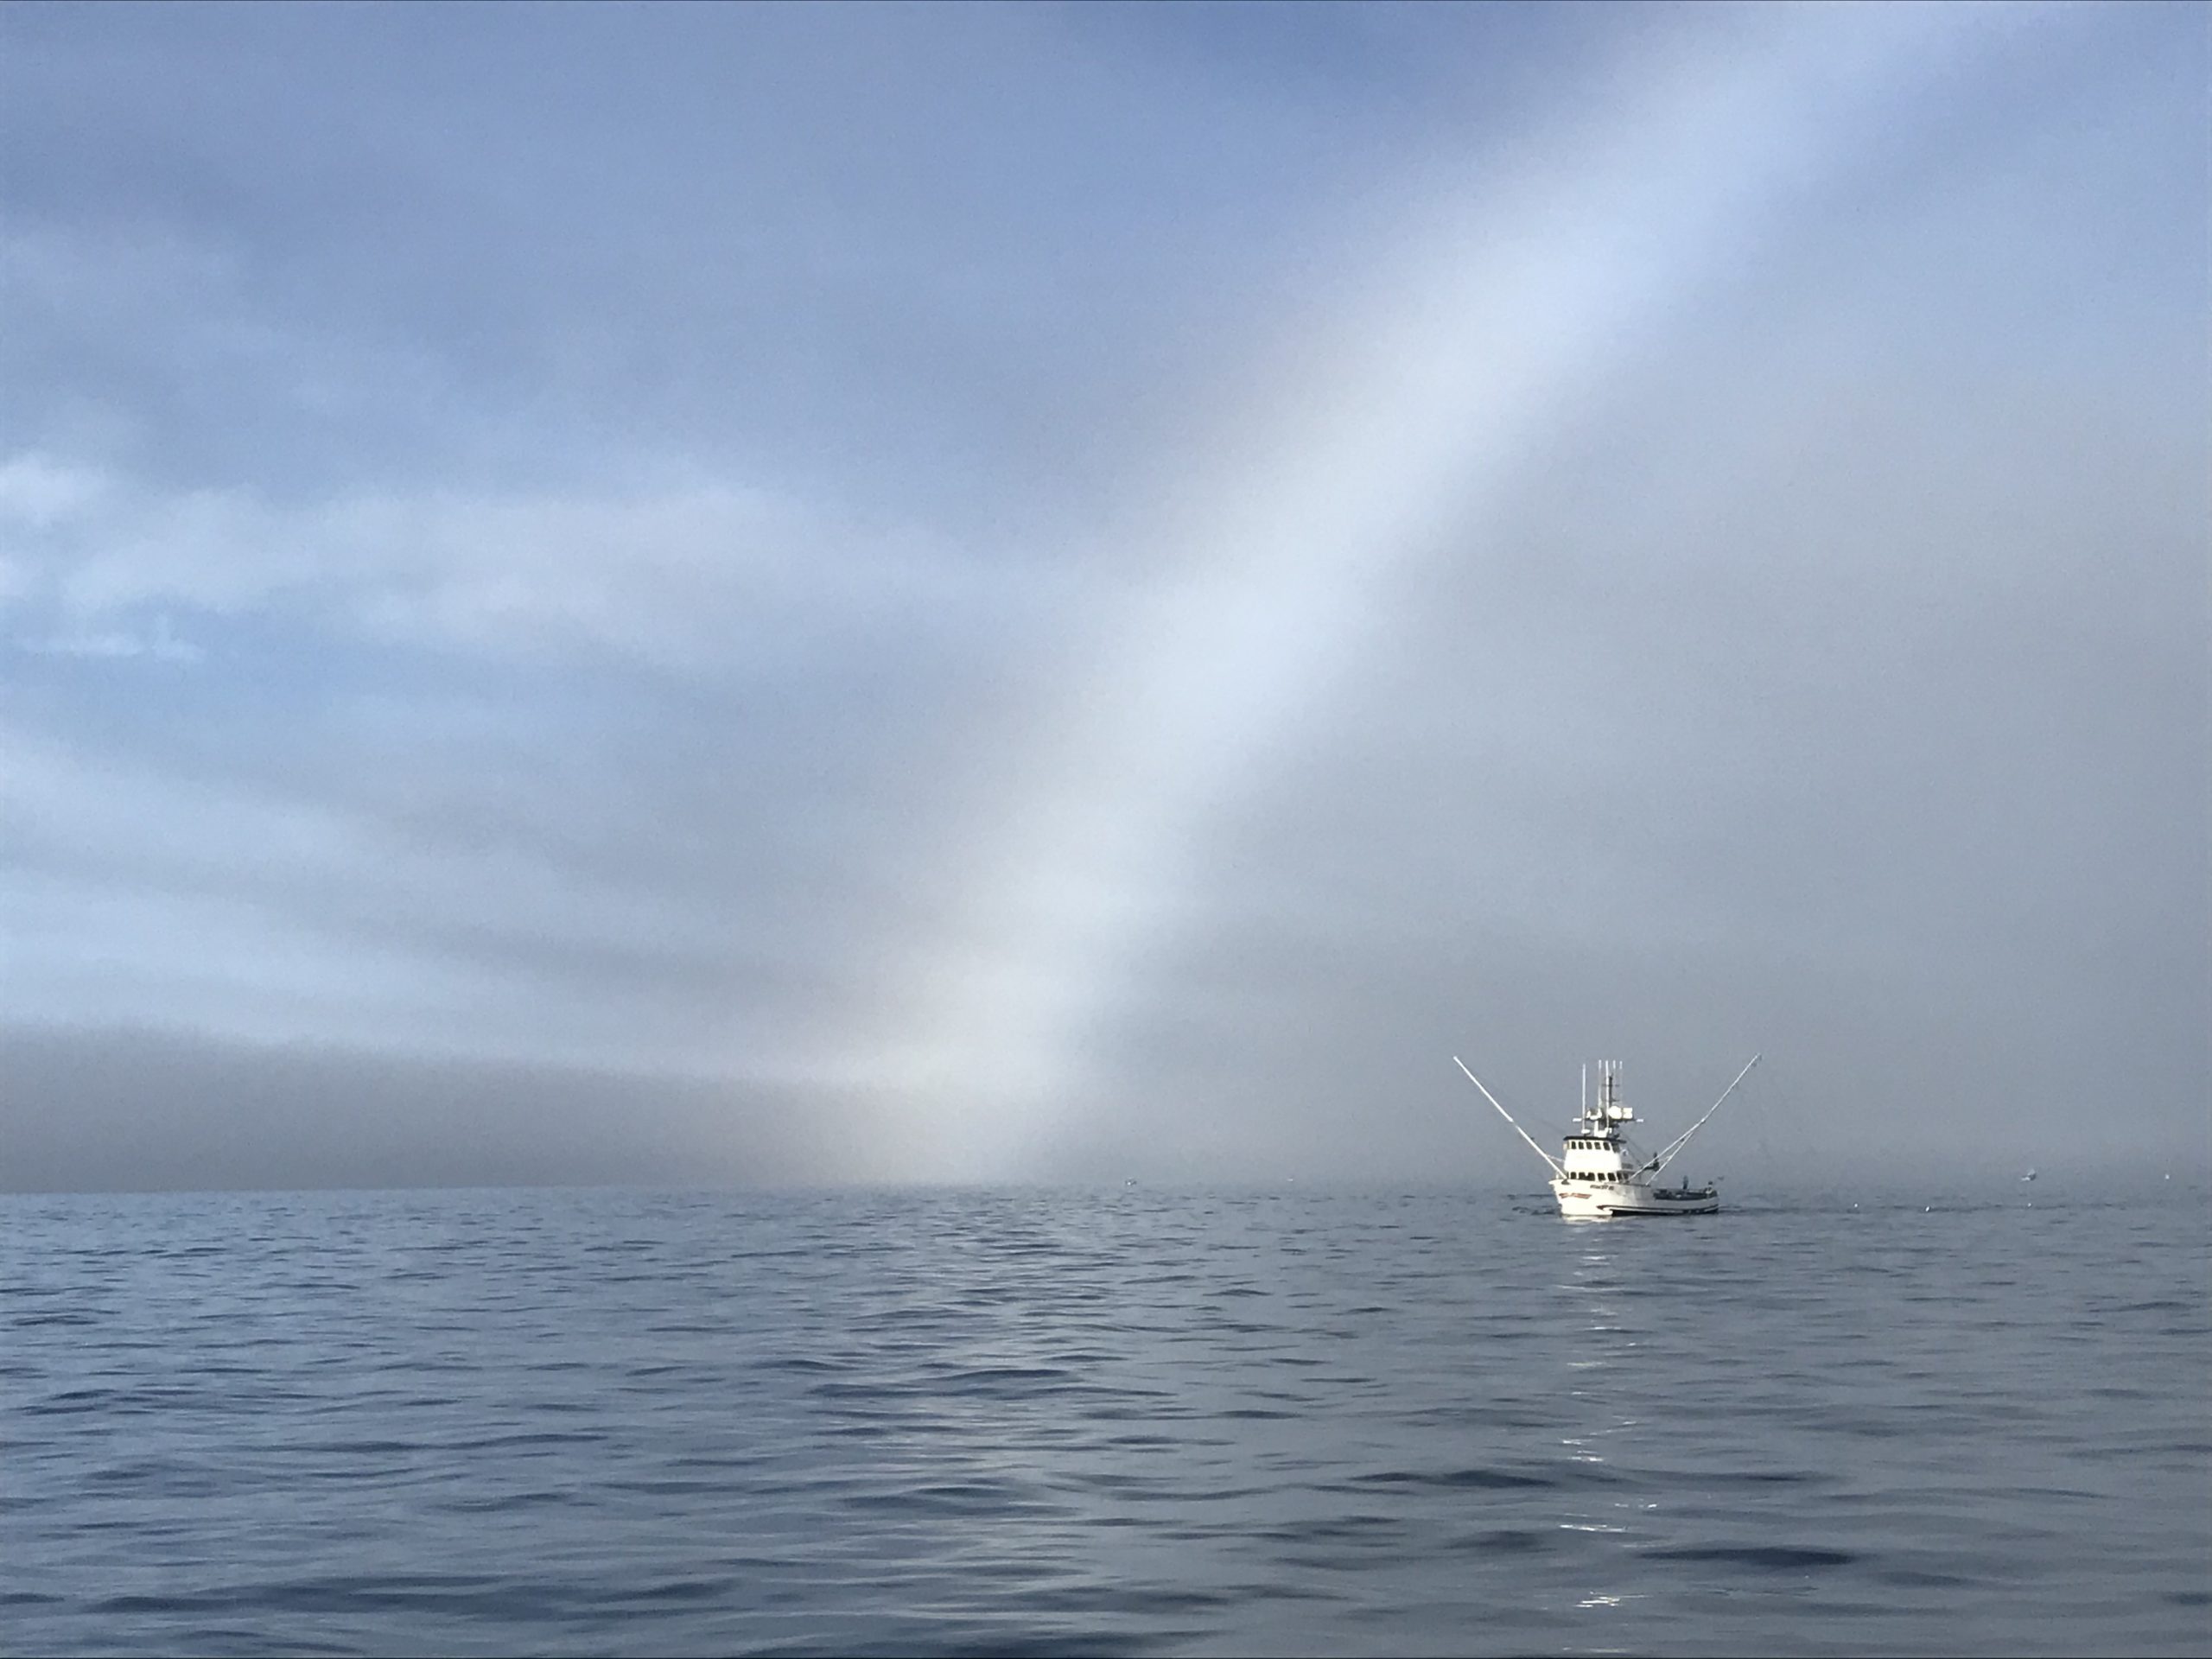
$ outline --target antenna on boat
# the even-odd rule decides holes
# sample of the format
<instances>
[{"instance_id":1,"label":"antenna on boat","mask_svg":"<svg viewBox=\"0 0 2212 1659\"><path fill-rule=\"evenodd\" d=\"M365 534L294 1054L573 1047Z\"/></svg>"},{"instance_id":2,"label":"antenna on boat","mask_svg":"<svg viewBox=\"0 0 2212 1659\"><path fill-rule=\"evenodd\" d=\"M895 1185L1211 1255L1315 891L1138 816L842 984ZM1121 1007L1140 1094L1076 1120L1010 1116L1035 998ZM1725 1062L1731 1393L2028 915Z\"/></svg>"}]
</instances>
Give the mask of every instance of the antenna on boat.
<instances>
[{"instance_id":1,"label":"antenna on boat","mask_svg":"<svg viewBox=\"0 0 2212 1659\"><path fill-rule=\"evenodd\" d=\"M1517 1122L1459 1057L1453 1056L1454 1063L1531 1147L1559 1176L1565 1177L1564 1166L1551 1157Z\"/></svg>"}]
</instances>

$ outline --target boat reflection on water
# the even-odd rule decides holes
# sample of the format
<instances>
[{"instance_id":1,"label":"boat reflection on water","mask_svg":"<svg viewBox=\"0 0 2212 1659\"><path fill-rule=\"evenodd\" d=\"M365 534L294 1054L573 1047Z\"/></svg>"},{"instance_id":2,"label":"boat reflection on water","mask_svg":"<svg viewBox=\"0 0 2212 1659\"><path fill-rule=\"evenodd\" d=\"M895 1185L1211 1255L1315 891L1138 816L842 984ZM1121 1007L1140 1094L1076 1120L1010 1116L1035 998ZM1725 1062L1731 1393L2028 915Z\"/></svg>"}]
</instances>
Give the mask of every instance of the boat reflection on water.
<instances>
[{"instance_id":1,"label":"boat reflection on water","mask_svg":"<svg viewBox=\"0 0 2212 1659\"><path fill-rule=\"evenodd\" d=\"M1606 1560L1618 1560L1625 1574L1638 1532L1637 1517L1653 1503L1624 1495L1610 1454L1615 1438L1648 1433L1647 1420L1625 1409L1615 1376L1634 1368L1639 1342L1618 1297L1623 1287L1613 1251L1585 1249L1560 1291L1580 1312L1590 1339L1583 1354L1570 1361L1569 1422L1559 1437L1564 1502L1556 1527L1561 1532L1585 1535L1589 1584L1573 1604L1578 1611L1603 1615L1606 1611L1629 1609L1645 1597L1617 1578L1614 1589L1605 1589ZM1577 1651L1630 1651L1578 1643Z\"/></svg>"}]
</instances>

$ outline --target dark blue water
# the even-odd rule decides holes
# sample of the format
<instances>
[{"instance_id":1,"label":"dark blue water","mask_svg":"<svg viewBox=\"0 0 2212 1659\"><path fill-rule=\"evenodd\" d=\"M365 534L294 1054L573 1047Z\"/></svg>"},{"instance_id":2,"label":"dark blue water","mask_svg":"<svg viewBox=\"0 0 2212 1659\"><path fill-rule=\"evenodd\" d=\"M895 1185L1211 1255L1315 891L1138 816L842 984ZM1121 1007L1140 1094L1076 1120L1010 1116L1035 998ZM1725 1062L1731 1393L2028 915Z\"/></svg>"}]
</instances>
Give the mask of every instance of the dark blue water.
<instances>
[{"instance_id":1,"label":"dark blue water","mask_svg":"<svg viewBox=\"0 0 2212 1659\"><path fill-rule=\"evenodd\" d=\"M1566 1224L1531 1203L1478 1194L1001 1192L779 1196L549 1192L6 1199L0 1312L0 1647L10 1652L1328 1652L2186 1653L2212 1649L2212 1344L2204 1195L2171 1188L2115 1203L2004 1193L1936 1209L1808 1201L1687 1221Z\"/></svg>"}]
</instances>

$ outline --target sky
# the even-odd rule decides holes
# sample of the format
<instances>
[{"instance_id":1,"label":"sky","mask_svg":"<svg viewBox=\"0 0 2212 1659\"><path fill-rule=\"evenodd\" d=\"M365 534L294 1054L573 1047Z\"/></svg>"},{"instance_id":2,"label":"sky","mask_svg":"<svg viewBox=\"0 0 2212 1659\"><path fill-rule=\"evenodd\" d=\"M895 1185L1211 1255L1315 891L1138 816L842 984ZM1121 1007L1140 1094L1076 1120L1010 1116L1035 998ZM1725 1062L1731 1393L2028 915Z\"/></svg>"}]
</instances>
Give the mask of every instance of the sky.
<instances>
[{"instance_id":1,"label":"sky","mask_svg":"<svg viewBox=\"0 0 2212 1659\"><path fill-rule=\"evenodd\" d=\"M1542 1140L1563 1129L1585 1060L1620 1059L1625 1096L1668 1139L1762 1055L1699 1152L1739 1182L2203 1169L2212 1154L2211 14L2198 5L16 6L0 29L0 1189L1115 1180L1524 1183L1544 1172L1452 1065L1461 1056Z\"/></svg>"}]
</instances>

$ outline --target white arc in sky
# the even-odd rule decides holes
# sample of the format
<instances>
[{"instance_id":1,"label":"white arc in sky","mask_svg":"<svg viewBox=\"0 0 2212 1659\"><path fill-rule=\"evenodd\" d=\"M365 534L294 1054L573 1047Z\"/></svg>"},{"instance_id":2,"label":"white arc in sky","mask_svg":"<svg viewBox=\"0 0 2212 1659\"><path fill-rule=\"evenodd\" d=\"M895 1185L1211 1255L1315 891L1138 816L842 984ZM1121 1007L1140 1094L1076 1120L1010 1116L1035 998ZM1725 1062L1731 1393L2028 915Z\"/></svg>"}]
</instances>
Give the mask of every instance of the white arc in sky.
<instances>
[{"instance_id":1,"label":"white arc in sky","mask_svg":"<svg viewBox=\"0 0 2212 1659\"><path fill-rule=\"evenodd\" d=\"M1722 9L1609 79L1629 94L1518 149L1519 171L1503 177L1480 155L1377 265L1369 292L1325 337L1300 340L1296 373L1268 385L1243 429L1219 434L1220 474L1178 498L1147 538L1160 579L1108 623L1028 734L1012 775L963 817L973 848L952 924L899 961L888 984L872 983L823 1065L874 1102L861 1159L881 1173L1002 1178L1035 1160L1102 1084L1087 1058L1145 944L1172 935L1193 901L1188 873L1210 823L1342 667L1374 643L1395 575L1434 545L1440 526L1474 524L1529 449L1603 382L1611 356L1708 274L1756 249L1768 219L1839 166L1976 41L2023 15L1995 7Z\"/></svg>"}]
</instances>

